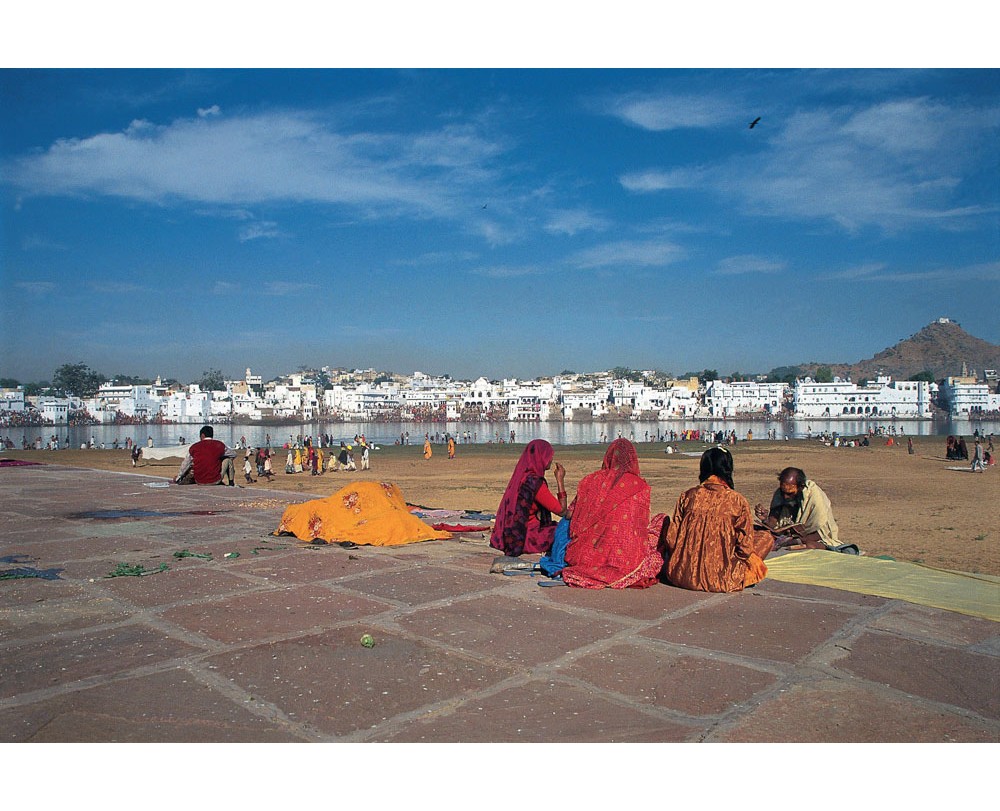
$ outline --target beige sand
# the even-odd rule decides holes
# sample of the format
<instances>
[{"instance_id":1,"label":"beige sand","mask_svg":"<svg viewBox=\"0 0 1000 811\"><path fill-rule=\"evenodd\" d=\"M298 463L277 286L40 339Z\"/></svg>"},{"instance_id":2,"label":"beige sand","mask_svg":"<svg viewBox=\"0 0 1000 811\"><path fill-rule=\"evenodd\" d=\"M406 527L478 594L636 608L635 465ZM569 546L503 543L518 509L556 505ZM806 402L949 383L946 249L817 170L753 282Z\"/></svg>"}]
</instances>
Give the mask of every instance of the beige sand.
<instances>
[{"instance_id":1,"label":"beige sand","mask_svg":"<svg viewBox=\"0 0 1000 811\"><path fill-rule=\"evenodd\" d=\"M776 473L788 464L802 467L830 496L843 541L857 543L867 555L882 555L961 571L1000 575L1000 545L995 524L1000 493L1000 467L974 474L968 472L968 465L945 460L943 437L914 438L916 454L908 455L905 444L888 448L879 441L869 448L831 448L816 441L740 442L734 447L736 486L753 504L768 501L776 484ZM435 444L433 459L424 461L420 445L386 447L372 454L372 471L329 473L315 478L307 474L284 475L285 452L277 450L274 460L274 482L260 481L247 487L262 495L271 489L326 496L355 479L383 479L399 484L408 502L433 507L495 511L522 446L518 445L459 445L456 460L448 460L445 446ZM638 444L642 474L652 487L652 511L672 513L678 494L697 483L698 459L683 452L700 453L706 446L700 442L678 443L682 453L668 456L659 444ZM8 451L3 456L89 468L134 472L127 450L62 450L58 451ZM557 446L555 459L565 465L570 499L581 476L600 467L603 446ZM136 472L165 477L176 474L177 461L143 463ZM242 459L238 460L237 483L243 483Z\"/></svg>"}]
</instances>

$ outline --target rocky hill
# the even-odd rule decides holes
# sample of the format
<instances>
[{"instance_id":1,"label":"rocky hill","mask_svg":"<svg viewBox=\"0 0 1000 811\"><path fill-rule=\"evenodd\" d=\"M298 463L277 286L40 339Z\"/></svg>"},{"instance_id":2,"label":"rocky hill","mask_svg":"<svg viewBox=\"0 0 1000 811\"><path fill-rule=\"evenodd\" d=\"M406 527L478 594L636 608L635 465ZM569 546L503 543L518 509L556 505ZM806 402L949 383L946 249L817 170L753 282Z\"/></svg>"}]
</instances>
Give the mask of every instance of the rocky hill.
<instances>
[{"instance_id":1,"label":"rocky hill","mask_svg":"<svg viewBox=\"0 0 1000 811\"><path fill-rule=\"evenodd\" d=\"M1000 345L993 344L969 334L956 322L945 319L938 319L908 338L876 354L873 358L853 364L827 364L835 375L849 378L854 381L873 379L880 374L886 374L902 381L928 370L936 380L963 374L963 363L970 373L974 370L981 379L984 369L1000 369ZM813 373L820 364L809 363L800 367L805 374Z\"/></svg>"}]
</instances>

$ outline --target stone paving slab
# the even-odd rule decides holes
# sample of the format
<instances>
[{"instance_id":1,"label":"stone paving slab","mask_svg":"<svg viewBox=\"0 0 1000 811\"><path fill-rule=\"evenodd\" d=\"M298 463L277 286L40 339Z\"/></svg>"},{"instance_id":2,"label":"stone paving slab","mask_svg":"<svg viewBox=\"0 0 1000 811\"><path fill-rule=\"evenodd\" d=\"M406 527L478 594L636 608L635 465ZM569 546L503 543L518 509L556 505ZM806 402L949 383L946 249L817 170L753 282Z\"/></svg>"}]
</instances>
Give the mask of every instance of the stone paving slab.
<instances>
[{"instance_id":1,"label":"stone paving slab","mask_svg":"<svg viewBox=\"0 0 1000 811\"><path fill-rule=\"evenodd\" d=\"M214 687L201 683L189 672L179 667L168 670L64 693L23 706L0 711L0 728L3 742L200 742L269 742L302 741L285 723L268 719L244 706Z\"/></svg>"},{"instance_id":2,"label":"stone paving slab","mask_svg":"<svg viewBox=\"0 0 1000 811\"><path fill-rule=\"evenodd\" d=\"M538 578L488 574L494 553L482 535L389 548L314 546L272 535L285 504L305 500L298 494L240 488L144 487L153 477L48 466L0 469L0 570L27 566L57 579L0 580L0 741L633 742L787 742L936 741L1000 742L1000 624L885 598L766 580L740 595L703 594L662 586L636 591L538 588ZM146 577L106 577L119 561L169 569ZM210 560L173 557L183 549L213 556ZM360 646L364 632L375 636L374 648Z\"/></svg>"},{"instance_id":3,"label":"stone paving slab","mask_svg":"<svg viewBox=\"0 0 1000 811\"><path fill-rule=\"evenodd\" d=\"M995 726L945 709L911 701L908 697L862 683L823 679L793 686L738 720L730 728L719 731L716 741L747 743L778 740L791 743L829 742L834 743L950 743L954 742L975 743L997 742Z\"/></svg>"},{"instance_id":4,"label":"stone paving slab","mask_svg":"<svg viewBox=\"0 0 1000 811\"><path fill-rule=\"evenodd\" d=\"M213 599L205 602L187 603L161 612L161 618L178 626L227 644L252 644L259 640L278 639L325 629L336 623L380 613L390 608L388 603L335 591L312 583L254 592L234 597Z\"/></svg>"}]
</instances>

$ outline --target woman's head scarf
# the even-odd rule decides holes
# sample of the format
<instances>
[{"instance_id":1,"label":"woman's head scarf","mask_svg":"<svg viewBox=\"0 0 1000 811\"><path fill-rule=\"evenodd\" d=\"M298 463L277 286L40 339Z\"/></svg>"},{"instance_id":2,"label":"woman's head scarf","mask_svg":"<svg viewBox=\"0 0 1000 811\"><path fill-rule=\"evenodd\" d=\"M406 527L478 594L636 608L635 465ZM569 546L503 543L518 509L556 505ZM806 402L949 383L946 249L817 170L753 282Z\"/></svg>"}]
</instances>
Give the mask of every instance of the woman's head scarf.
<instances>
[{"instance_id":1,"label":"woman's head scarf","mask_svg":"<svg viewBox=\"0 0 1000 811\"><path fill-rule=\"evenodd\" d=\"M595 530L617 513L620 505L648 489L648 485L641 479L637 452L634 445L627 439L619 438L612 442L605 453L601 470L584 477L578 489L570 530L573 540L593 537L595 543L603 535ZM648 523L648 514L642 519Z\"/></svg>"}]
</instances>

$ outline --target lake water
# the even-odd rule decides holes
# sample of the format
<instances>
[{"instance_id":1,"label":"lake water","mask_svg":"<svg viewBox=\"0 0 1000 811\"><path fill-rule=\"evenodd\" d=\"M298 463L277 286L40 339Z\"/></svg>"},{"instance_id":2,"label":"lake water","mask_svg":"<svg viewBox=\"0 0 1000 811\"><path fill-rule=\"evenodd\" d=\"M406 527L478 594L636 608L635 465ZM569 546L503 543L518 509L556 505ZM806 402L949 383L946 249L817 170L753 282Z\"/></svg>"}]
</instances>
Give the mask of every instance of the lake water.
<instances>
[{"instance_id":1,"label":"lake water","mask_svg":"<svg viewBox=\"0 0 1000 811\"><path fill-rule=\"evenodd\" d=\"M669 438L671 430L677 435L687 430L736 432L739 439L745 439L748 431L752 429L754 439L767 440L769 430L775 431L777 439L803 439L826 432L848 437L866 433L870 427L905 436L945 436L952 434L970 437L977 428L983 434L1000 433L1000 420L938 420L883 422L823 420L761 421L694 420L601 422L447 422L425 423L413 422L391 423L317 422L280 425L213 425L215 437L233 446L244 436L251 447L265 443L266 435L270 435L272 446L280 446L298 436L331 435L335 441L352 441L355 435L364 433L369 440L381 445L392 445L408 432L410 445L421 445L425 433L442 438L446 432L454 434L461 444L469 431L471 443L482 444L502 438L509 442L512 430L518 445L536 438L545 439L555 445L589 444L612 440L621 436L639 443ZM199 424L123 426L113 425L72 427L48 426L21 428L0 428L0 438L10 438L19 449L23 439L32 442L41 435L44 443L55 434L63 445L68 434L70 447L78 448L93 437L98 448L102 442L110 448L115 440L122 446L127 436L145 446L150 435L156 447L179 444L181 436L188 443L198 440Z\"/></svg>"}]
</instances>

